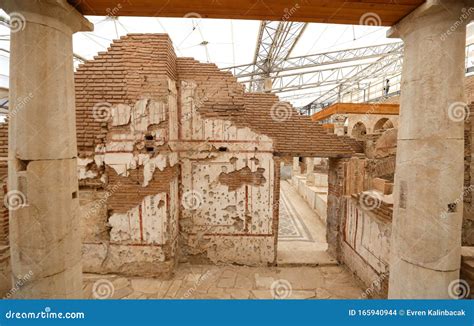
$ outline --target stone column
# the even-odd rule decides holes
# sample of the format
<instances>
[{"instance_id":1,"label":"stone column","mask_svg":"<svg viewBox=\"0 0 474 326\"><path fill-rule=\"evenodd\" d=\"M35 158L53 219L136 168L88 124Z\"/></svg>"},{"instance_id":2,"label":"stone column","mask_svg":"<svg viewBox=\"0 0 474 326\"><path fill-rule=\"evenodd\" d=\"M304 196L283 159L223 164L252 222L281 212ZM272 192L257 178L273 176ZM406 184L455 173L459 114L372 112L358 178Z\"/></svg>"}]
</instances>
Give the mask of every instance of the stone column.
<instances>
[{"instance_id":1,"label":"stone column","mask_svg":"<svg viewBox=\"0 0 474 326\"><path fill-rule=\"evenodd\" d=\"M301 170L300 166L299 157L293 157L293 171L294 175L298 175L301 174Z\"/></svg>"},{"instance_id":2,"label":"stone column","mask_svg":"<svg viewBox=\"0 0 474 326\"><path fill-rule=\"evenodd\" d=\"M312 186L316 185L315 184L314 165L314 158L310 157L305 159L306 161L306 177L307 185Z\"/></svg>"},{"instance_id":3,"label":"stone column","mask_svg":"<svg viewBox=\"0 0 474 326\"><path fill-rule=\"evenodd\" d=\"M93 25L64 0L46 1L16 0L2 0L0 6L10 14L11 20L10 93L9 137L9 160L8 201L10 213L10 238L12 273L14 278L29 276L26 282L16 294L19 298L82 298L81 238L80 223L77 213L79 208L76 160L77 156L72 41L72 34L78 31L91 31Z\"/></svg>"},{"instance_id":4,"label":"stone column","mask_svg":"<svg viewBox=\"0 0 474 326\"><path fill-rule=\"evenodd\" d=\"M449 298L449 286L459 278L463 200L463 118L458 116L464 114L464 66L466 31L461 1L429 0L390 30L389 35L402 38L405 44L401 91L400 118L395 179L395 199L392 231L389 298L430 298L434 299Z\"/></svg>"}]
</instances>

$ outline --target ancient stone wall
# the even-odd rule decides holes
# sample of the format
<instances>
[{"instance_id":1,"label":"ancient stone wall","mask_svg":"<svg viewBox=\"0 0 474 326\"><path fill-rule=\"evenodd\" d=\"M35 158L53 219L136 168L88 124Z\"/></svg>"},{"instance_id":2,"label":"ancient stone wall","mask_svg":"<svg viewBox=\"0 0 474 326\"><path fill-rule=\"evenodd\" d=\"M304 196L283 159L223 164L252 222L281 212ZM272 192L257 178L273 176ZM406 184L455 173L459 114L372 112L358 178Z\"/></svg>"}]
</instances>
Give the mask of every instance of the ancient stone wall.
<instances>
[{"instance_id":1,"label":"ancient stone wall","mask_svg":"<svg viewBox=\"0 0 474 326\"><path fill-rule=\"evenodd\" d=\"M275 263L277 242L280 157L306 156L317 157L348 157L353 153L352 142L327 133L307 117L301 115L287 103L280 103L274 94L246 94L242 85L229 73L221 72L215 64L201 63L189 58L176 58L169 36L160 34L131 34L113 42L108 50L79 66L75 75L77 140L78 148L77 171L80 188L79 194L83 247L83 271L159 277L171 275L178 261L192 261L254 265L270 265ZM6 162L6 139L0 129L0 146ZM7 242L5 233L0 239Z\"/></svg>"},{"instance_id":2,"label":"ancient stone wall","mask_svg":"<svg viewBox=\"0 0 474 326\"><path fill-rule=\"evenodd\" d=\"M365 154L355 154L351 159L339 160L330 160L329 169L328 220L328 238L330 249L337 253L338 260L348 266L367 286L367 290L362 296L367 297L386 297L388 288L390 238L393 210L392 183L395 170L396 136L396 130L391 129L365 143ZM395 144L392 143L395 134Z\"/></svg>"},{"instance_id":3,"label":"ancient stone wall","mask_svg":"<svg viewBox=\"0 0 474 326\"><path fill-rule=\"evenodd\" d=\"M170 275L177 260L176 246L178 231L179 203L178 177L180 172L177 154L171 152L168 145L169 135L169 109L177 106L176 74L176 58L168 35L129 35L114 42L107 52L100 53L94 59L80 66L75 75L76 83L77 128L79 157L78 166L83 227L83 270L87 272L106 273L120 273L132 275L153 276Z\"/></svg>"},{"instance_id":4,"label":"ancient stone wall","mask_svg":"<svg viewBox=\"0 0 474 326\"><path fill-rule=\"evenodd\" d=\"M275 200L273 190L275 186L273 148L273 141L267 136L259 134L244 125L238 126L228 118L227 110L220 112L216 110L218 103L230 110L243 110L243 89L232 76L219 72L214 65L203 64L187 59L178 59L178 64L180 99L179 113L170 111L170 116L177 117L178 123L177 139L172 146L173 150L179 153L182 171L181 184L182 193L180 227L181 260L222 262L252 265L270 264L274 263L276 250L275 218L273 214ZM207 115L202 114L205 106L213 106L213 111L209 110Z\"/></svg>"}]
</instances>

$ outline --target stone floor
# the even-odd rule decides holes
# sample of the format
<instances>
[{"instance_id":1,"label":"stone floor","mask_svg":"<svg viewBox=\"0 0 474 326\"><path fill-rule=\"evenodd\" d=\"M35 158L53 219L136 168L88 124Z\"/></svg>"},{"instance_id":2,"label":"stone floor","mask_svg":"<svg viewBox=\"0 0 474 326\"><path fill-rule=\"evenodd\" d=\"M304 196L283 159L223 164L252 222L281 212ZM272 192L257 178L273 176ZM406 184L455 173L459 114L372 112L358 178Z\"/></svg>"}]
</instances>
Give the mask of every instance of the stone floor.
<instances>
[{"instance_id":1,"label":"stone floor","mask_svg":"<svg viewBox=\"0 0 474 326\"><path fill-rule=\"evenodd\" d=\"M105 299L109 298L120 299L152 299L156 298L185 299L279 299L287 298L292 299L339 299L360 298L364 290L360 284L344 266L295 267L255 267L200 265L180 264L172 280L161 280L149 278L126 278L121 276L88 274L84 274L84 286L85 294L88 298Z\"/></svg>"},{"instance_id":2,"label":"stone floor","mask_svg":"<svg viewBox=\"0 0 474 326\"><path fill-rule=\"evenodd\" d=\"M294 187L287 181L282 181L280 185L280 223L283 222L282 226L279 230L279 237L277 249L277 262L279 266L299 264L304 265L327 265L336 264L336 261L326 253L327 248L326 235L326 228L317 213L306 202L298 193Z\"/></svg>"}]
</instances>

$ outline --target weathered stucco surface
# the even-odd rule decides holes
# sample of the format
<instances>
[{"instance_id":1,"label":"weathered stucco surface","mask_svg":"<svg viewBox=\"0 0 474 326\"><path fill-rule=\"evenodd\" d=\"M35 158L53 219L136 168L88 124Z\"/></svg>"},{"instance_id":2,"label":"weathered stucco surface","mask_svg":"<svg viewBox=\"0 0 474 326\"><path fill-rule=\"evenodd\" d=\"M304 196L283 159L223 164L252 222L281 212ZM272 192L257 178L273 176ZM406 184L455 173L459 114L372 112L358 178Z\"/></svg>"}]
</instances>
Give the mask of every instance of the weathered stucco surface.
<instances>
[{"instance_id":1,"label":"weathered stucco surface","mask_svg":"<svg viewBox=\"0 0 474 326\"><path fill-rule=\"evenodd\" d=\"M198 111L199 98L196 94L196 84L192 81L181 81L181 112L179 124L182 131L180 141L173 144L173 148L180 153L182 195L180 224L183 259L189 255L193 259L200 259L222 262L248 264L265 264L274 262L274 242L276 236L273 232L273 212L274 162L272 152L272 141L267 137L256 133L247 128L238 128L228 121L216 119L203 119ZM179 116L170 112L170 116Z\"/></svg>"}]
</instances>

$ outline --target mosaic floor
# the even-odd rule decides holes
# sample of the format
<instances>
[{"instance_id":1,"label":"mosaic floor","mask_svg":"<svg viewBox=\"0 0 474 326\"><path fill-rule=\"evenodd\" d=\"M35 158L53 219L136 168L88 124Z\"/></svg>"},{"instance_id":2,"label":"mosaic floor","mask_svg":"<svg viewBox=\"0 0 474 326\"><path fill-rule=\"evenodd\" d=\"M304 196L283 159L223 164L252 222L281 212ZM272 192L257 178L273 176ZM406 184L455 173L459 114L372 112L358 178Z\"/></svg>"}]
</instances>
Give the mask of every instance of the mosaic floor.
<instances>
[{"instance_id":1,"label":"mosaic floor","mask_svg":"<svg viewBox=\"0 0 474 326\"><path fill-rule=\"evenodd\" d=\"M280 215L279 230L277 250L277 262L280 266L305 265L320 265L337 264L336 260L327 253L326 228L320 217L316 213L297 192L290 182L286 181L281 181L280 206Z\"/></svg>"},{"instance_id":2,"label":"mosaic floor","mask_svg":"<svg viewBox=\"0 0 474 326\"><path fill-rule=\"evenodd\" d=\"M279 241L308 241L312 242L314 241L309 232L309 231L301 217L288 199L283 191L281 189L280 194L280 200Z\"/></svg>"}]
</instances>

